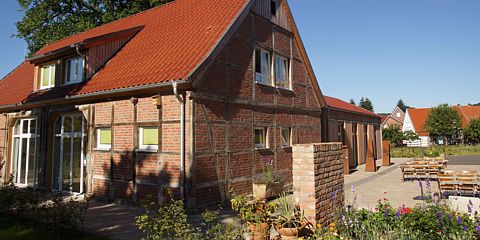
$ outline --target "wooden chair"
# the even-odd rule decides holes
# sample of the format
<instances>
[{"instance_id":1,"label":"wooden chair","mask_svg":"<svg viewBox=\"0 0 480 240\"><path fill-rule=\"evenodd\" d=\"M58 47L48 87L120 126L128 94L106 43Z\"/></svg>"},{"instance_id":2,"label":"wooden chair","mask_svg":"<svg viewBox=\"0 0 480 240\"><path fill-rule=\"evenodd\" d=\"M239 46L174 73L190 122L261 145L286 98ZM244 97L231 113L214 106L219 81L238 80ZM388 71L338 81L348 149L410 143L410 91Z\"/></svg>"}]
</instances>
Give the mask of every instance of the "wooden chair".
<instances>
[{"instance_id":1,"label":"wooden chair","mask_svg":"<svg viewBox=\"0 0 480 240\"><path fill-rule=\"evenodd\" d=\"M437 174L437 178L440 194L442 197L444 193L450 192L457 193L458 191L458 180L455 174L455 172L451 171L445 171Z\"/></svg>"},{"instance_id":2,"label":"wooden chair","mask_svg":"<svg viewBox=\"0 0 480 240\"><path fill-rule=\"evenodd\" d=\"M400 166L402 173L402 181L406 181L404 180L407 179L415 177L415 171L414 164L411 162L406 162Z\"/></svg>"}]
</instances>

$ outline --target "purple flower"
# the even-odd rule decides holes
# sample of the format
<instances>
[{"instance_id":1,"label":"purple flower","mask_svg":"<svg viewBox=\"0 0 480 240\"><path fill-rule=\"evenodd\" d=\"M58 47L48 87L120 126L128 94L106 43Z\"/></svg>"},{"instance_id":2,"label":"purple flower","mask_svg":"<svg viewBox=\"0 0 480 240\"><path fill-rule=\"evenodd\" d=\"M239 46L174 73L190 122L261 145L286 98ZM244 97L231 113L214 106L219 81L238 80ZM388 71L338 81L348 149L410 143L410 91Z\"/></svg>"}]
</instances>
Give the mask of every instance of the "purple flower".
<instances>
[{"instance_id":1,"label":"purple flower","mask_svg":"<svg viewBox=\"0 0 480 240\"><path fill-rule=\"evenodd\" d=\"M461 217L458 217L457 220L457 224L460 225L462 224L462 220Z\"/></svg>"},{"instance_id":2,"label":"purple flower","mask_svg":"<svg viewBox=\"0 0 480 240\"><path fill-rule=\"evenodd\" d=\"M398 220L399 216L400 218L401 212L400 208L399 208L396 213L395 216Z\"/></svg>"},{"instance_id":3,"label":"purple flower","mask_svg":"<svg viewBox=\"0 0 480 240\"><path fill-rule=\"evenodd\" d=\"M472 208L470 204L469 205L468 203L467 208L468 213L472 213Z\"/></svg>"},{"instance_id":4,"label":"purple flower","mask_svg":"<svg viewBox=\"0 0 480 240\"><path fill-rule=\"evenodd\" d=\"M430 188L430 182L428 178L427 177L426 184L426 188Z\"/></svg>"},{"instance_id":5,"label":"purple flower","mask_svg":"<svg viewBox=\"0 0 480 240\"><path fill-rule=\"evenodd\" d=\"M464 231L467 231L469 229L467 228L469 227L465 226L463 227Z\"/></svg>"},{"instance_id":6,"label":"purple flower","mask_svg":"<svg viewBox=\"0 0 480 240\"><path fill-rule=\"evenodd\" d=\"M475 229L479 235L480 233L480 226L477 225L475 228Z\"/></svg>"},{"instance_id":7,"label":"purple flower","mask_svg":"<svg viewBox=\"0 0 480 240\"><path fill-rule=\"evenodd\" d=\"M354 193L355 193L355 187L354 183L351 187L351 192Z\"/></svg>"}]
</instances>

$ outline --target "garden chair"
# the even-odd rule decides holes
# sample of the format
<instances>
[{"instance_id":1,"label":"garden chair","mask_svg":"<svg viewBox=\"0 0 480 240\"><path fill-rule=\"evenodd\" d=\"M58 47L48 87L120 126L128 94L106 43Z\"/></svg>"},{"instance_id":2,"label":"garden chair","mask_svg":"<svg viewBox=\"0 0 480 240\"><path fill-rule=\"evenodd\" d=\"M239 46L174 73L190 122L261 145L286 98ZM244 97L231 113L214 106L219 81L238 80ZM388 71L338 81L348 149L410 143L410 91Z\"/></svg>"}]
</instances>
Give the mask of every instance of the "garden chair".
<instances>
[{"instance_id":1,"label":"garden chair","mask_svg":"<svg viewBox=\"0 0 480 240\"><path fill-rule=\"evenodd\" d=\"M442 197L446 193L457 193L458 191L458 180L455 174L455 172L451 171L445 171L437 174L437 178L440 194Z\"/></svg>"},{"instance_id":2,"label":"garden chair","mask_svg":"<svg viewBox=\"0 0 480 240\"><path fill-rule=\"evenodd\" d=\"M415 171L414 164L411 162L407 162L403 164L400 167L402 171L402 181L406 181L404 180L407 179L415 177Z\"/></svg>"}]
</instances>

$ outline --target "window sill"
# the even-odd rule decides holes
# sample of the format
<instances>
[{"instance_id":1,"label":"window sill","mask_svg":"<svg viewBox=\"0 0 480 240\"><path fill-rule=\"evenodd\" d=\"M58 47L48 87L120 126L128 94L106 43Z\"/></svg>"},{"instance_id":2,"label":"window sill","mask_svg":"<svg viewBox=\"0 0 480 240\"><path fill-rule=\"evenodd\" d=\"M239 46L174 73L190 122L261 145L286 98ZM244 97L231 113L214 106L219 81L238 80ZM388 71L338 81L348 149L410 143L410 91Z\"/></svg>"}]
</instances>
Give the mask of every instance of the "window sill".
<instances>
[{"instance_id":1,"label":"window sill","mask_svg":"<svg viewBox=\"0 0 480 240\"><path fill-rule=\"evenodd\" d=\"M290 145L291 146L283 145L282 144L282 148L287 150L292 149L292 146Z\"/></svg>"},{"instance_id":2,"label":"window sill","mask_svg":"<svg viewBox=\"0 0 480 240\"><path fill-rule=\"evenodd\" d=\"M255 147L255 151L263 152L270 151L271 151L271 148L267 147L263 147L259 148L260 147Z\"/></svg>"},{"instance_id":3,"label":"window sill","mask_svg":"<svg viewBox=\"0 0 480 240\"><path fill-rule=\"evenodd\" d=\"M95 148L92 150L102 152L107 152L111 151L111 148Z\"/></svg>"},{"instance_id":4,"label":"window sill","mask_svg":"<svg viewBox=\"0 0 480 240\"><path fill-rule=\"evenodd\" d=\"M134 151L141 153L158 153L158 149L137 149Z\"/></svg>"},{"instance_id":5,"label":"window sill","mask_svg":"<svg viewBox=\"0 0 480 240\"><path fill-rule=\"evenodd\" d=\"M263 83L256 81L255 82L256 84L261 86L273 88L276 88L276 86L264 83Z\"/></svg>"}]
</instances>

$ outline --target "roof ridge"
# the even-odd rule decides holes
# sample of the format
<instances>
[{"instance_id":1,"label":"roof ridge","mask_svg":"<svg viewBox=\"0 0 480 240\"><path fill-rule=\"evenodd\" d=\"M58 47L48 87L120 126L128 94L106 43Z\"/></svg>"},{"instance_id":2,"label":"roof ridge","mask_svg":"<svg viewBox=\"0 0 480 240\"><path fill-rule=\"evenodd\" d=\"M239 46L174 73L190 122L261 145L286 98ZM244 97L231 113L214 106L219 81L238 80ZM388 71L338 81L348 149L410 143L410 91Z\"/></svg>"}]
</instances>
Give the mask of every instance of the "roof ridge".
<instances>
[{"instance_id":1,"label":"roof ridge","mask_svg":"<svg viewBox=\"0 0 480 240\"><path fill-rule=\"evenodd\" d=\"M62 38L48 43L38 50L37 50L33 56L37 55L37 53L43 49L48 46L67 39L95 29L112 24L114 23L128 18L137 16L157 9L163 7L167 6L182 0L171 0L173 1L157 6L153 7L137 13L121 18L107 23L82 31L76 33Z\"/></svg>"}]
</instances>

